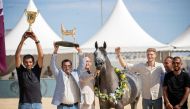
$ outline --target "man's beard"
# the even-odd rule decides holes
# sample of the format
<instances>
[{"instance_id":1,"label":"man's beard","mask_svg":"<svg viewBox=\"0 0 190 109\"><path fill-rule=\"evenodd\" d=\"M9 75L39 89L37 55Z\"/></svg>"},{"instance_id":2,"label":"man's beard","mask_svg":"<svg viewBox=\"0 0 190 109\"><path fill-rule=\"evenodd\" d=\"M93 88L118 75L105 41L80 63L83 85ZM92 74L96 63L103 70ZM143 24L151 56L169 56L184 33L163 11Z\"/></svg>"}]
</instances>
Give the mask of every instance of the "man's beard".
<instances>
[{"instance_id":1,"label":"man's beard","mask_svg":"<svg viewBox=\"0 0 190 109\"><path fill-rule=\"evenodd\" d=\"M181 69L179 68L175 68L174 71L179 71Z\"/></svg>"}]
</instances>

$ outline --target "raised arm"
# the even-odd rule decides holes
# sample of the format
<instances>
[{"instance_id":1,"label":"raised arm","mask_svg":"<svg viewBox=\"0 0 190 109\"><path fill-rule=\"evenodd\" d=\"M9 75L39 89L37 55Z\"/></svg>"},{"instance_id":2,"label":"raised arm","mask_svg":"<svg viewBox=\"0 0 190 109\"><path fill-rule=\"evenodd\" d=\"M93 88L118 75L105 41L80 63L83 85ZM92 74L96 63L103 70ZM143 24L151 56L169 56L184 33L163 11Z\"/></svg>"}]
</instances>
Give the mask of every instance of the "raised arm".
<instances>
[{"instance_id":1,"label":"raised arm","mask_svg":"<svg viewBox=\"0 0 190 109\"><path fill-rule=\"evenodd\" d=\"M79 64L77 68L79 75L83 72L85 71L85 64L86 66L85 56L82 52L81 48L79 47L75 47L76 51L77 50L79 58Z\"/></svg>"},{"instance_id":2,"label":"raised arm","mask_svg":"<svg viewBox=\"0 0 190 109\"><path fill-rule=\"evenodd\" d=\"M59 46L55 45L55 43L53 44L54 46L54 51L51 58L50 67L52 71L55 76L56 78L57 76L59 71L56 63L57 55L57 53Z\"/></svg>"},{"instance_id":3,"label":"raised arm","mask_svg":"<svg viewBox=\"0 0 190 109\"><path fill-rule=\"evenodd\" d=\"M30 34L30 38L34 40L37 48L38 54L38 59L37 59L39 67L42 67L43 65L43 53L42 48L40 42L37 37L33 32L28 33Z\"/></svg>"},{"instance_id":4,"label":"raised arm","mask_svg":"<svg viewBox=\"0 0 190 109\"><path fill-rule=\"evenodd\" d=\"M121 56L121 52L120 47L116 47L118 48L115 48L115 52L119 60L120 65L124 68L128 67L127 66L127 65L122 55Z\"/></svg>"},{"instance_id":5,"label":"raised arm","mask_svg":"<svg viewBox=\"0 0 190 109\"><path fill-rule=\"evenodd\" d=\"M20 66L22 62L21 61L21 57L20 56L21 50L25 40L28 38L28 36L27 38L28 34L29 33L25 32L22 37L20 42L16 50L15 57L15 66L18 67Z\"/></svg>"},{"instance_id":6,"label":"raised arm","mask_svg":"<svg viewBox=\"0 0 190 109\"><path fill-rule=\"evenodd\" d=\"M82 49L81 51L80 47L76 47L74 48L78 51L79 59L79 65L77 69L79 73L80 81L87 82L93 79L94 79L94 73L89 73L91 74L87 73L87 71L91 71L90 70L89 66L88 68L86 68L87 60L87 56L86 58L83 52L82 54ZM89 59L88 61L90 61Z\"/></svg>"}]
</instances>

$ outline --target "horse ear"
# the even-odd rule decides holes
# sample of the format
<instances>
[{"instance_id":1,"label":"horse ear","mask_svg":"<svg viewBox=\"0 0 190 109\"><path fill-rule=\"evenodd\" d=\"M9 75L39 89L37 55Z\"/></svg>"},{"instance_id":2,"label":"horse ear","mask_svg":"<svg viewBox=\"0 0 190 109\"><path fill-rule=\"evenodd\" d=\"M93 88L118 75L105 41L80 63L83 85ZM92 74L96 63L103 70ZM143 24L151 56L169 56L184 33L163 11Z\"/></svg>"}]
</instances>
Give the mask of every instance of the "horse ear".
<instances>
[{"instance_id":1,"label":"horse ear","mask_svg":"<svg viewBox=\"0 0 190 109\"><path fill-rule=\"evenodd\" d=\"M95 44L95 48L98 49L98 44L96 40Z\"/></svg>"},{"instance_id":2,"label":"horse ear","mask_svg":"<svg viewBox=\"0 0 190 109\"><path fill-rule=\"evenodd\" d=\"M107 46L105 40L103 45L104 49L106 49Z\"/></svg>"}]
</instances>

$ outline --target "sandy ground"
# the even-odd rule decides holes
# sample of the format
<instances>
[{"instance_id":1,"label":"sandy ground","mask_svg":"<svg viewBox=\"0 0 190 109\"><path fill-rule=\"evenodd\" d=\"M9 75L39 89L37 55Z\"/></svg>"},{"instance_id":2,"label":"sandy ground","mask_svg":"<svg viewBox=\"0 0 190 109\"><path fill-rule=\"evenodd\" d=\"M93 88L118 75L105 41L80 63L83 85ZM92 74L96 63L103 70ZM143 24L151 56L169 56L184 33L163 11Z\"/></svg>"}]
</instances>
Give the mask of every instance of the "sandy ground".
<instances>
[{"instance_id":1,"label":"sandy ground","mask_svg":"<svg viewBox=\"0 0 190 109\"><path fill-rule=\"evenodd\" d=\"M18 109L18 98L0 98L0 109ZM56 109L56 106L52 105L51 102L52 98L43 98L42 101L43 109ZM94 109L99 109L99 103L97 97L95 101L95 106L96 108ZM141 100L139 100L138 107L138 109L142 109L141 104ZM125 109L130 109L130 105L126 106L125 105Z\"/></svg>"},{"instance_id":2,"label":"sandy ground","mask_svg":"<svg viewBox=\"0 0 190 109\"><path fill-rule=\"evenodd\" d=\"M0 109L17 109L18 105L18 98L0 98ZM43 105L43 109L56 109L56 106L52 105L51 102L52 98L43 98L42 100L43 104L41 105ZM142 101L141 97L138 103L138 107L136 108L141 109L142 109L142 102L140 101ZM96 98L95 102L95 106L96 108L94 109L99 109L99 103L97 98ZM130 109L130 105L126 105L128 106L125 106L125 109ZM190 97L188 101L188 106L190 106L190 101L189 103L190 99Z\"/></svg>"}]
</instances>

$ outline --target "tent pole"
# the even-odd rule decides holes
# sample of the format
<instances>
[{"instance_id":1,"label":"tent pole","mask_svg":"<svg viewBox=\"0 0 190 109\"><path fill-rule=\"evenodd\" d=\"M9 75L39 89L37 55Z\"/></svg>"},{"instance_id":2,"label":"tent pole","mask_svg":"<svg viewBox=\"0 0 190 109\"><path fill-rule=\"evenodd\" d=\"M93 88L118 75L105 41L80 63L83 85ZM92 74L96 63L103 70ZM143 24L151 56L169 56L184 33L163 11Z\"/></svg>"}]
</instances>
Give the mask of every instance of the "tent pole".
<instances>
[{"instance_id":1,"label":"tent pole","mask_svg":"<svg viewBox=\"0 0 190 109\"><path fill-rule=\"evenodd\" d=\"M102 0L101 1L101 27L103 24L103 9Z\"/></svg>"}]
</instances>

